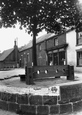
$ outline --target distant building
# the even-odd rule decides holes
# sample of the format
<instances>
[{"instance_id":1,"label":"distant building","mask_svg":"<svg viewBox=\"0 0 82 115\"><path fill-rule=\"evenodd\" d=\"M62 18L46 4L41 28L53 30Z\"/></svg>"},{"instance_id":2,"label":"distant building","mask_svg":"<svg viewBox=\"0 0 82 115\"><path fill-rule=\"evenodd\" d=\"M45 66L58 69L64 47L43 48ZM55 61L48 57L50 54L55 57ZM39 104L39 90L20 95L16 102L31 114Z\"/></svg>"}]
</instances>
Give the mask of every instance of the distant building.
<instances>
[{"instance_id":1,"label":"distant building","mask_svg":"<svg viewBox=\"0 0 82 115\"><path fill-rule=\"evenodd\" d=\"M37 55L37 64L40 66L46 65L50 65L51 62L54 65L67 65L65 64L73 65L75 69L75 71L82 71L82 33L80 32L81 33L76 33L75 30L68 30L68 31L59 35L54 35L56 34L49 33L38 38L36 43ZM30 42L30 43L23 47L19 49L19 58L20 66L23 67L24 67L27 62L28 66L31 66L32 64L32 42Z\"/></svg>"},{"instance_id":2,"label":"distant building","mask_svg":"<svg viewBox=\"0 0 82 115\"><path fill-rule=\"evenodd\" d=\"M37 64L38 66L51 65L64 65L68 64L69 65L73 65L76 72L77 71L82 71L82 34L81 32L77 33L76 34L75 30L68 30L67 32L57 35L50 33L44 35L40 37L36 40L36 44L37 58ZM21 67L25 67L27 63L28 66L32 66L32 42L31 40L28 44L19 48L17 46L15 41L15 45L13 49L10 49L3 52L0 57L0 68L8 67L12 67L13 66L17 67L18 64L20 68Z\"/></svg>"},{"instance_id":3,"label":"distant building","mask_svg":"<svg viewBox=\"0 0 82 115\"><path fill-rule=\"evenodd\" d=\"M50 33L47 34L46 34L38 38L36 42L37 56L37 65L40 66L46 65L50 65L51 62L53 62L53 65L63 65L65 64L65 60L67 64L66 57L66 49L68 45L66 42L66 33L64 34L59 35L55 36L57 35ZM27 46L23 47L19 50L19 59L21 63L21 66L25 66L25 63L27 63L29 67L30 66L32 65L32 43L31 41L28 45L27 43Z\"/></svg>"},{"instance_id":4,"label":"distant building","mask_svg":"<svg viewBox=\"0 0 82 115\"><path fill-rule=\"evenodd\" d=\"M16 40L14 43L14 48L3 51L0 55L0 69L9 68L17 67L18 61L19 56L18 58L19 53L18 48L16 44Z\"/></svg>"}]
</instances>

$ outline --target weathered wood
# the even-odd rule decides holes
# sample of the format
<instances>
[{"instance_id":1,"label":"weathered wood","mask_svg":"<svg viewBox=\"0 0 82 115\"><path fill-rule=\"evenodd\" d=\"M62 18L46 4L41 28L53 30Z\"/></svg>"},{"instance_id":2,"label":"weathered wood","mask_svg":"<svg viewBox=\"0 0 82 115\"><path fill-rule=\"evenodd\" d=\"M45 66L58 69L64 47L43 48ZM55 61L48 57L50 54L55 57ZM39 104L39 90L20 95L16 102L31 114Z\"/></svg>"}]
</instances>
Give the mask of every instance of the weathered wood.
<instances>
[{"instance_id":1,"label":"weathered wood","mask_svg":"<svg viewBox=\"0 0 82 115\"><path fill-rule=\"evenodd\" d=\"M20 79L20 81L25 81L25 74L21 74L23 75L19 75Z\"/></svg>"},{"instance_id":2,"label":"weathered wood","mask_svg":"<svg viewBox=\"0 0 82 115\"><path fill-rule=\"evenodd\" d=\"M74 67L72 66L68 66L68 71L67 80L74 80Z\"/></svg>"},{"instance_id":3,"label":"weathered wood","mask_svg":"<svg viewBox=\"0 0 82 115\"><path fill-rule=\"evenodd\" d=\"M27 66L26 69L27 67L26 72L26 84L30 84L28 85L33 84L34 84L33 79L33 68L31 67L28 68Z\"/></svg>"},{"instance_id":4,"label":"weathered wood","mask_svg":"<svg viewBox=\"0 0 82 115\"><path fill-rule=\"evenodd\" d=\"M58 77L59 78L61 76L67 76L67 80L74 80L74 67L73 66L65 65L58 65L56 66L41 66L27 67L26 70L26 84L33 84L33 80L41 79L52 78L57 78Z\"/></svg>"}]
</instances>

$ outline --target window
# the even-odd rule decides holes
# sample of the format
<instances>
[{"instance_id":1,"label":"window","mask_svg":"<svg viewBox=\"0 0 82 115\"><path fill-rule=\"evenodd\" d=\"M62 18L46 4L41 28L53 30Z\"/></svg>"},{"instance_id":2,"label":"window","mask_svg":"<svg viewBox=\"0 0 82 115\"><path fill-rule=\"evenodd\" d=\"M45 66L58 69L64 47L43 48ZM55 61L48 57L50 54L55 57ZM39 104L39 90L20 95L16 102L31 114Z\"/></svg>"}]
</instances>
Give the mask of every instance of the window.
<instances>
[{"instance_id":1,"label":"window","mask_svg":"<svg viewBox=\"0 0 82 115\"><path fill-rule=\"evenodd\" d=\"M49 55L48 53L48 65L53 65L53 56L51 52Z\"/></svg>"},{"instance_id":2,"label":"window","mask_svg":"<svg viewBox=\"0 0 82 115\"><path fill-rule=\"evenodd\" d=\"M24 66L26 66L27 62L25 57L24 60Z\"/></svg>"},{"instance_id":3,"label":"window","mask_svg":"<svg viewBox=\"0 0 82 115\"><path fill-rule=\"evenodd\" d=\"M65 65L65 51L61 51L60 53L59 51L59 65Z\"/></svg>"},{"instance_id":4,"label":"window","mask_svg":"<svg viewBox=\"0 0 82 115\"><path fill-rule=\"evenodd\" d=\"M54 46L57 46L58 44L58 39L56 37L54 40Z\"/></svg>"},{"instance_id":5,"label":"window","mask_svg":"<svg viewBox=\"0 0 82 115\"><path fill-rule=\"evenodd\" d=\"M54 53L53 55L54 59L54 65L58 65L58 53Z\"/></svg>"},{"instance_id":6,"label":"window","mask_svg":"<svg viewBox=\"0 0 82 115\"><path fill-rule=\"evenodd\" d=\"M29 52L28 54L27 52L27 63L30 62Z\"/></svg>"},{"instance_id":7,"label":"window","mask_svg":"<svg viewBox=\"0 0 82 115\"><path fill-rule=\"evenodd\" d=\"M82 32L78 32L80 33L77 33L77 45L78 45L82 44Z\"/></svg>"},{"instance_id":8,"label":"window","mask_svg":"<svg viewBox=\"0 0 82 115\"><path fill-rule=\"evenodd\" d=\"M63 47L62 49L50 51L48 53L48 65L66 65L66 62L65 51Z\"/></svg>"},{"instance_id":9,"label":"window","mask_svg":"<svg viewBox=\"0 0 82 115\"><path fill-rule=\"evenodd\" d=\"M82 66L82 51L78 52L77 53L77 64L78 66Z\"/></svg>"}]
</instances>

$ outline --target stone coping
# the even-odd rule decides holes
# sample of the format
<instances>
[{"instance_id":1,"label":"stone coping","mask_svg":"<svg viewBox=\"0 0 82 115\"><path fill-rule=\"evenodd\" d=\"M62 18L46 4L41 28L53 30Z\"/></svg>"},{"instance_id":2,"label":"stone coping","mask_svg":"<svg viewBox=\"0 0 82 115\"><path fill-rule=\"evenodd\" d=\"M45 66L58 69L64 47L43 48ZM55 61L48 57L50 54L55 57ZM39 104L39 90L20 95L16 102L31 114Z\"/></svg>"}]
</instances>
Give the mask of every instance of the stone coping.
<instances>
[{"instance_id":1,"label":"stone coping","mask_svg":"<svg viewBox=\"0 0 82 115\"><path fill-rule=\"evenodd\" d=\"M27 87L26 88L22 87L24 88L19 87L15 87L3 85L0 85L0 92L6 92L14 94L26 94L39 95L43 95L56 96L60 95L60 87L62 86L66 86L78 84L82 84L82 81L70 81L72 82L62 83L58 84L46 87L37 86L33 85L27 85Z\"/></svg>"},{"instance_id":2,"label":"stone coping","mask_svg":"<svg viewBox=\"0 0 82 115\"><path fill-rule=\"evenodd\" d=\"M11 87L4 85L0 85L0 92L5 92L13 94L24 94L37 95L45 95L54 96L58 96L60 93L59 86L52 86L47 88L35 87L31 87L31 86L26 88L12 87Z\"/></svg>"},{"instance_id":3,"label":"stone coping","mask_svg":"<svg viewBox=\"0 0 82 115\"><path fill-rule=\"evenodd\" d=\"M70 81L65 83L61 83L57 85L59 86L63 86L66 85L64 86L71 85L78 84L82 83L82 80L78 81L80 80L76 80L72 81L70 83Z\"/></svg>"},{"instance_id":4,"label":"stone coping","mask_svg":"<svg viewBox=\"0 0 82 115\"><path fill-rule=\"evenodd\" d=\"M70 82L66 83L58 84L47 87L41 87L32 85L28 85L27 88L13 87L8 86L4 85L0 85L0 109L11 111L13 111L19 114L19 113L24 114L24 113L30 115L57 115L62 114L62 115L66 113L71 113L82 110L82 81L76 81L69 83Z\"/></svg>"}]
</instances>

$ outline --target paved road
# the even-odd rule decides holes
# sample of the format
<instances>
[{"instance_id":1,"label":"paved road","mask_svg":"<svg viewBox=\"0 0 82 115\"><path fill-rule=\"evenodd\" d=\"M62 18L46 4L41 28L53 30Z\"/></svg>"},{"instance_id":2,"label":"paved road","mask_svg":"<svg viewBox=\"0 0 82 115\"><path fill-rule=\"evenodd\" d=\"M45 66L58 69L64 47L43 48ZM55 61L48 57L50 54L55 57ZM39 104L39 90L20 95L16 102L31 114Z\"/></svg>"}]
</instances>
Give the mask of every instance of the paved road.
<instances>
[{"instance_id":1,"label":"paved road","mask_svg":"<svg viewBox=\"0 0 82 115\"><path fill-rule=\"evenodd\" d=\"M82 111L80 112L69 114L66 115L82 115Z\"/></svg>"},{"instance_id":2,"label":"paved road","mask_svg":"<svg viewBox=\"0 0 82 115\"><path fill-rule=\"evenodd\" d=\"M0 115L20 115L13 112L5 111L0 109ZM82 111L80 112L75 113L67 114L69 113L63 114L61 115L82 115Z\"/></svg>"},{"instance_id":3,"label":"paved road","mask_svg":"<svg viewBox=\"0 0 82 115\"><path fill-rule=\"evenodd\" d=\"M6 71L0 71L0 79L9 78L9 77L21 74L25 74L25 69L23 68L17 68L12 70Z\"/></svg>"},{"instance_id":4,"label":"paved road","mask_svg":"<svg viewBox=\"0 0 82 115\"><path fill-rule=\"evenodd\" d=\"M19 115L13 112L5 111L0 109L0 115Z\"/></svg>"}]
</instances>

